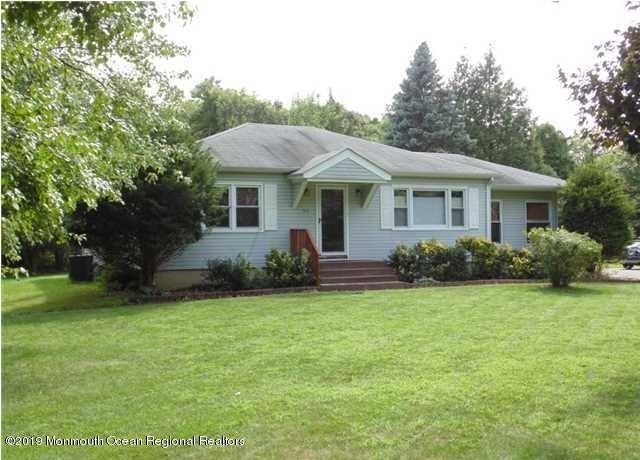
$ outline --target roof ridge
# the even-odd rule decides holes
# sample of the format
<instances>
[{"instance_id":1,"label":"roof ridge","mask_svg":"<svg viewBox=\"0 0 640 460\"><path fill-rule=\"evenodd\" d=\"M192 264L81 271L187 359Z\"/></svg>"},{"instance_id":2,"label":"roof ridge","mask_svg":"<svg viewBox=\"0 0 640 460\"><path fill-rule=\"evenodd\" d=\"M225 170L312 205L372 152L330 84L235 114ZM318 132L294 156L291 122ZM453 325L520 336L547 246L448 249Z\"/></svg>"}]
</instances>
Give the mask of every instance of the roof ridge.
<instances>
[{"instance_id":1,"label":"roof ridge","mask_svg":"<svg viewBox=\"0 0 640 460\"><path fill-rule=\"evenodd\" d=\"M536 175L542 177L562 180L562 178L528 170L509 165L507 165L500 163L493 162L486 160L466 155L455 153L450 153L449 155L461 156L465 158L469 158L476 161L484 163L488 163L491 165L495 165L501 167L507 168L530 174Z\"/></svg>"},{"instance_id":2,"label":"roof ridge","mask_svg":"<svg viewBox=\"0 0 640 460\"><path fill-rule=\"evenodd\" d=\"M240 129L252 124L260 124L258 123L250 122L246 122L236 126L219 132L200 139L199 141L204 141L206 140L215 138L220 136Z\"/></svg>"}]
</instances>

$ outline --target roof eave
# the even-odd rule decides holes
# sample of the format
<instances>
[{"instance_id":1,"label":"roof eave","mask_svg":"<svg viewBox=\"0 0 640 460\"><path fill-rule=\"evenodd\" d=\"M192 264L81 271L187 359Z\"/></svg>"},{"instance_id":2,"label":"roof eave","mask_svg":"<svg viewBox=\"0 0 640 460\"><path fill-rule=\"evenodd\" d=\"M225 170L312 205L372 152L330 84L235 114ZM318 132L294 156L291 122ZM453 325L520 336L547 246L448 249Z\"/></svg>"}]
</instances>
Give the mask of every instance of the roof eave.
<instances>
[{"instance_id":1,"label":"roof eave","mask_svg":"<svg viewBox=\"0 0 640 460\"><path fill-rule=\"evenodd\" d=\"M409 172L396 172L392 173L392 177L413 177L440 178L463 179L483 179L487 180L491 179L496 175L492 174L470 173L446 173L426 172L422 173L414 171Z\"/></svg>"},{"instance_id":2,"label":"roof eave","mask_svg":"<svg viewBox=\"0 0 640 460\"><path fill-rule=\"evenodd\" d=\"M281 167L277 168L267 167L252 167L230 166L220 166L219 169L220 172L232 172L253 173L276 174L287 174L296 171L297 168L293 167Z\"/></svg>"},{"instance_id":3,"label":"roof eave","mask_svg":"<svg viewBox=\"0 0 640 460\"><path fill-rule=\"evenodd\" d=\"M537 185L515 184L494 184L492 187L493 190L502 191L559 191L564 185Z\"/></svg>"}]
</instances>

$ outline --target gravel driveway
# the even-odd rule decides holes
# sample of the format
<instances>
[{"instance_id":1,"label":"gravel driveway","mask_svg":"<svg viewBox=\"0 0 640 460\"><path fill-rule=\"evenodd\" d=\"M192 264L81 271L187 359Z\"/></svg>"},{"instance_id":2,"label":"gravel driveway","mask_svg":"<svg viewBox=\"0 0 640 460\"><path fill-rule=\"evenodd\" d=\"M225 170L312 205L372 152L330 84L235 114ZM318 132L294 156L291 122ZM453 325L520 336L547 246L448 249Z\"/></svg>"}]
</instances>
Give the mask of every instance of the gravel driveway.
<instances>
[{"instance_id":1,"label":"gravel driveway","mask_svg":"<svg viewBox=\"0 0 640 460\"><path fill-rule=\"evenodd\" d=\"M640 267L636 265L633 269L627 270L621 267L619 268L607 268L603 269L603 274L607 277L611 279L620 280L631 280L640 281Z\"/></svg>"}]
</instances>

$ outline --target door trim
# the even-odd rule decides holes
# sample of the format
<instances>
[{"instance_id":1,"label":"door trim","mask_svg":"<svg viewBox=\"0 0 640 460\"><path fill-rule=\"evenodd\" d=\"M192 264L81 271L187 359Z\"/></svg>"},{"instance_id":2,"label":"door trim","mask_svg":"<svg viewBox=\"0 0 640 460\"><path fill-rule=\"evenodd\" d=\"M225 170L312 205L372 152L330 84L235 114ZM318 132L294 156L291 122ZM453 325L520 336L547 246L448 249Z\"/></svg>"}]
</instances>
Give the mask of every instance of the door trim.
<instances>
[{"instance_id":1,"label":"door trim","mask_svg":"<svg viewBox=\"0 0 640 460\"><path fill-rule=\"evenodd\" d=\"M319 249L321 255L344 255L348 257L349 253L349 198L349 191L348 184L341 185L333 184L317 184L316 189L316 244ZM326 189L343 190L343 210L344 214L343 218L344 244L344 251L340 252L324 252L322 245L322 226L320 222L321 214L321 190Z\"/></svg>"}]
</instances>

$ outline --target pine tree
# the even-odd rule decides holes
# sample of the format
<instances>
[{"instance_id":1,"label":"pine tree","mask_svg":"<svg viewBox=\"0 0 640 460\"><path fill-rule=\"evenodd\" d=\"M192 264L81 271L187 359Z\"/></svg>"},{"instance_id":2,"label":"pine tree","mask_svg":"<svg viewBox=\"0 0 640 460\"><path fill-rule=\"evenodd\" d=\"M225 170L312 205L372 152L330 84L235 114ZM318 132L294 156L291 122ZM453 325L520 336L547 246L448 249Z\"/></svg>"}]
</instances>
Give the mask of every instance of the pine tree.
<instances>
[{"instance_id":1,"label":"pine tree","mask_svg":"<svg viewBox=\"0 0 640 460\"><path fill-rule=\"evenodd\" d=\"M474 142L469 154L482 159L534 171L550 171L544 164L542 149L535 145L532 138L532 132L534 121L523 92L509 79L504 79L501 67L497 63L493 54L490 50L485 56L484 61L476 65L471 64L465 56L458 62L454 75L449 84L449 88L455 99L455 107L459 117L465 121L466 131Z\"/></svg>"},{"instance_id":2,"label":"pine tree","mask_svg":"<svg viewBox=\"0 0 640 460\"><path fill-rule=\"evenodd\" d=\"M390 125L388 140L391 145L415 151L435 151L466 152L470 147L471 141L465 130L464 123L456 111L452 96L444 86L435 61L432 57L427 44L423 42L417 49L407 71L407 75L401 86L401 90L395 96L388 114Z\"/></svg>"}]
</instances>

